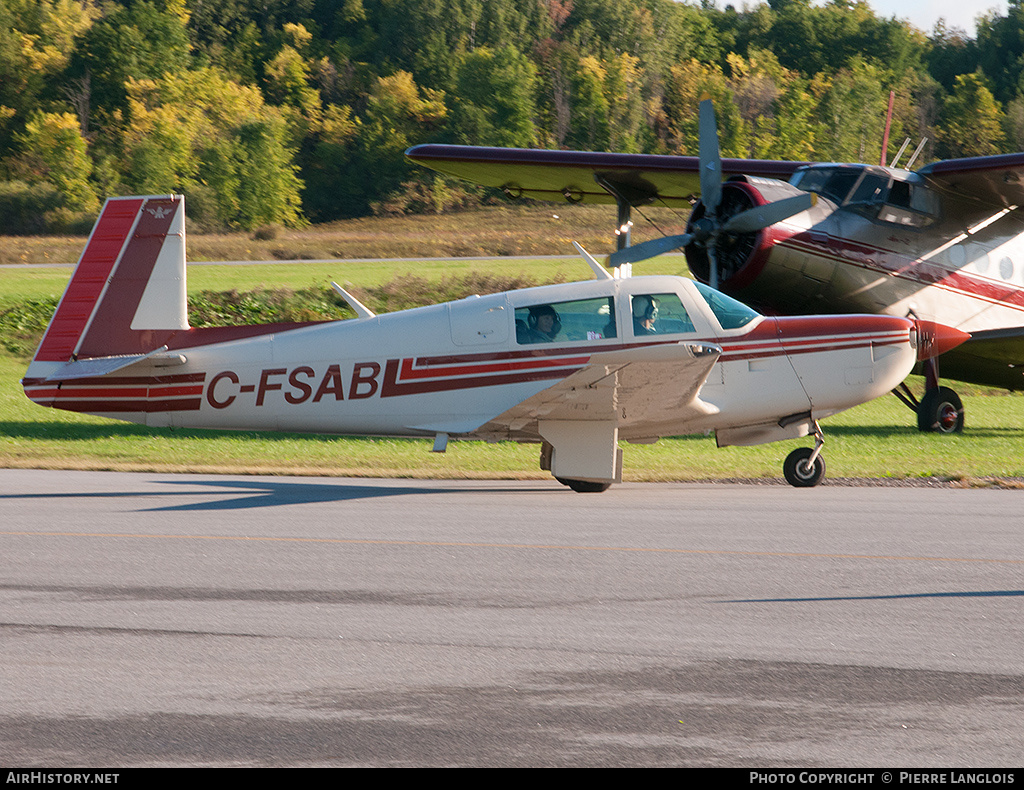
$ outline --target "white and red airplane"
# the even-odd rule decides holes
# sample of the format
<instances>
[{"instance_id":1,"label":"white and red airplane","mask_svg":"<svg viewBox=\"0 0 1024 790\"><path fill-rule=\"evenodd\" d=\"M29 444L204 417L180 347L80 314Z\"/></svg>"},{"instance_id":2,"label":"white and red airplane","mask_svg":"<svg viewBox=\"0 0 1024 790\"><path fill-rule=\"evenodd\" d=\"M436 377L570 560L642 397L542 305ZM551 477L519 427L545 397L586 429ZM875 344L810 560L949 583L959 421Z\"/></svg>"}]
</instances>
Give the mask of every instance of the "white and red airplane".
<instances>
[{"instance_id":1,"label":"white and red airplane","mask_svg":"<svg viewBox=\"0 0 1024 790\"><path fill-rule=\"evenodd\" d=\"M509 196L619 205L618 250L609 257L610 265L635 262L682 246L694 276L745 302L772 313L864 312L919 317L957 327L973 337L942 358L943 377L1017 390L1024 389L1024 177L1024 153L936 162L916 171L872 165L721 159L712 104L705 100L700 107L700 149L698 157L421 145L407 151L410 161L475 182L503 189ZM963 403L953 390L939 386L936 360L927 360L925 396L919 403L904 384L895 393L917 412L920 430L960 431L964 421ZM686 233L630 245L631 209L650 204L693 208Z\"/></svg>"},{"instance_id":2,"label":"white and red airplane","mask_svg":"<svg viewBox=\"0 0 1024 790\"><path fill-rule=\"evenodd\" d=\"M865 315L769 319L706 286L681 277L614 277L580 248L595 274L592 280L489 295L377 316L335 285L358 315L346 321L192 329L187 322L184 205L182 196L110 198L104 206L70 282L22 382L27 396L40 405L158 426L371 435L435 437L434 449L443 452L449 437L542 443L541 466L576 491L600 491L622 478L619 439L646 444L666 435L716 431L718 445L749 445L815 434L816 447L796 449L784 464L787 480L798 486L815 485L824 476L820 419L888 392L904 378L918 359L946 351L966 339L965 333L923 320Z\"/></svg>"}]
</instances>

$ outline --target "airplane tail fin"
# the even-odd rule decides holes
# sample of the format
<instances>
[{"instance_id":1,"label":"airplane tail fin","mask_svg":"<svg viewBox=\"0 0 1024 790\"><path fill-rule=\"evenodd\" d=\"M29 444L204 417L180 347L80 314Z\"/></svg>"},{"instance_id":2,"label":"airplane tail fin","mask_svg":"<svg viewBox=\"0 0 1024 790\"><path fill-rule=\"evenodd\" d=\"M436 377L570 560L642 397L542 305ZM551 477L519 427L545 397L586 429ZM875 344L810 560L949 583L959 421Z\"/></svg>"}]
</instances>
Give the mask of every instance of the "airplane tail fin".
<instances>
[{"instance_id":1,"label":"airplane tail fin","mask_svg":"<svg viewBox=\"0 0 1024 790\"><path fill-rule=\"evenodd\" d=\"M110 373L160 349L172 334L188 328L186 299L184 197L179 195L108 198L90 235L87 245L32 361L26 379L63 380Z\"/></svg>"}]
</instances>

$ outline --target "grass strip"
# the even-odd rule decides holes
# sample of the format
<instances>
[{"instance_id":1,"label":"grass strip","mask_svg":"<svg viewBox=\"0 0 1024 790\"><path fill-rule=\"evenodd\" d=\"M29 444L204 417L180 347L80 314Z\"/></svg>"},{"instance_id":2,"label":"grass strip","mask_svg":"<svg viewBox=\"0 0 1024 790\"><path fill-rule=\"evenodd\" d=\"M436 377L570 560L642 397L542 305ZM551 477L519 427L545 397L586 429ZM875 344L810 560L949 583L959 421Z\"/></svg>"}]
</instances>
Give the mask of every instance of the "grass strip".
<instances>
[{"instance_id":1,"label":"grass strip","mask_svg":"<svg viewBox=\"0 0 1024 790\"><path fill-rule=\"evenodd\" d=\"M452 442L446 454L430 453L430 440L338 437L315 435L150 428L35 406L23 394L18 380L25 370L21 361L0 355L0 467L248 474L301 474L354 477L530 479L549 478L537 465L538 446L512 443ZM949 480L1024 478L1024 396L977 396L967 399L969 429L961 436L920 435L912 424L913 415L893 398L880 399L824 421L829 478L885 478L894 480L933 477ZM743 448L716 448L712 436L664 439L654 445L624 445L625 481L692 481L726 479L781 478L781 461L792 448L808 443L807 439Z\"/></svg>"}]
</instances>

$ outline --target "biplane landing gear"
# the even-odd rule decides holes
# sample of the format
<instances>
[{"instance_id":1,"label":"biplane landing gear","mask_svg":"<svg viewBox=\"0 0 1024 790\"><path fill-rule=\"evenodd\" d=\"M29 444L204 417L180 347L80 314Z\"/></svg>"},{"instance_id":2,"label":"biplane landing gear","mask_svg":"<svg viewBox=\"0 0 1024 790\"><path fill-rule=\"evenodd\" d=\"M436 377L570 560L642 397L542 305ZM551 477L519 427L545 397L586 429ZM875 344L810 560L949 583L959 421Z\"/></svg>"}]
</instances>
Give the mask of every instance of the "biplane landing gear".
<instances>
[{"instance_id":1,"label":"biplane landing gear","mask_svg":"<svg viewBox=\"0 0 1024 790\"><path fill-rule=\"evenodd\" d=\"M579 480L556 477L557 482L561 483L577 493L598 493L606 491L611 485L611 483Z\"/></svg>"},{"instance_id":2,"label":"biplane landing gear","mask_svg":"<svg viewBox=\"0 0 1024 790\"><path fill-rule=\"evenodd\" d=\"M785 460L783 467L784 477L789 484L795 487L815 487L824 479L826 469L824 459L821 454L821 450L824 444L824 437L819 425L815 420L815 448L798 448L790 453Z\"/></svg>"},{"instance_id":3,"label":"biplane landing gear","mask_svg":"<svg viewBox=\"0 0 1024 790\"><path fill-rule=\"evenodd\" d=\"M948 434L962 432L964 425L964 410L962 402L956 392L947 387L939 387L927 391L917 407L918 427L921 432L935 432Z\"/></svg>"},{"instance_id":4,"label":"biplane landing gear","mask_svg":"<svg viewBox=\"0 0 1024 790\"><path fill-rule=\"evenodd\" d=\"M933 432L945 434L959 433L963 431L965 419L965 411L962 401L955 391L950 388L939 385L937 359L925 360L926 391L920 402L916 399L904 381L892 393L917 414L918 428L920 432Z\"/></svg>"}]
</instances>

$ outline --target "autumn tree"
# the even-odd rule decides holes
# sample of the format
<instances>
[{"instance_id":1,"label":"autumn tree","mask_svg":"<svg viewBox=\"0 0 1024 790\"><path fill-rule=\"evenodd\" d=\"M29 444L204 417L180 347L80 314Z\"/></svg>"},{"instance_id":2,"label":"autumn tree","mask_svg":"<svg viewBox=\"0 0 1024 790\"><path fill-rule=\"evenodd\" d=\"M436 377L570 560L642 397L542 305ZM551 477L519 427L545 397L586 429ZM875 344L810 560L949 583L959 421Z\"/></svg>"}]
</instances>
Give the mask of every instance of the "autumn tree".
<instances>
[{"instance_id":1,"label":"autumn tree","mask_svg":"<svg viewBox=\"0 0 1024 790\"><path fill-rule=\"evenodd\" d=\"M943 104L942 120L937 129L937 154L944 158L952 158L989 155L1001 152L1005 137L1003 129L1003 114L1000 104L996 101L981 75L975 73L958 76L955 81L953 91Z\"/></svg>"},{"instance_id":2,"label":"autumn tree","mask_svg":"<svg viewBox=\"0 0 1024 790\"><path fill-rule=\"evenodd\" d=\"M265 104L259 90L234 84L216 69L203 69L166 75L156 80L131 80L127 83L128 105L121 130L121 143L126 161L125 180L133 190L145 194L182 191L190 201L190 214L200 221L227 226L250 228L271 222L294 225L303 223L300 211L301 184L296 171L283 117L276 109Z\"/></svg>"},{"instance_id":3,"label":"autumn tree","mask_svg":"<svg viewBox=\"0 0 1024 790\"><path fill-rule=\"evenodd\" d=\"M448 97L451 103L451 134L457 142L469 144L520 147L529 147L535 139L534 116L535 110L536 68L531 61L510 44L493 50L484 46L466 54L458 70L455 94Z\"/></svg>"},{"instance_id":4,"label":"autumn tree","mask_svg":"<svg viewBox=\"0 0 1024 790\"><path fill-rule=\"evenodd\" d=\"M108 2L101 6L101 17L79 36L70 65L70 74L81 79L89 75L92 107L106 117L124 107L127 100L127 85L129 80L160 78L163 74L184 71L190 64L190 43L186 26L188 17L184 0L135 0L124 5Z\"/></svg>"},{"instance_id":5,"label":"autumn tree","mask_svg":"<svg viewBox=\"0 0 1024 790\"><path fill-rule=\"evenodd\" d=\"M72 113L38 113L29 120L24 131L19 137L23 166L22 173L28 183L47 183L53 185L61 196L64 208L71 212L94 211L100 206L89 180L92 165L87 153L87 145L81 134L77 118Z\"/></svg>"}]
</instances>

